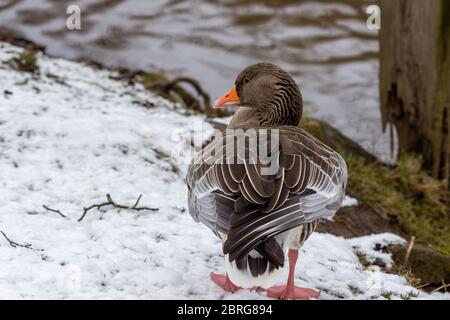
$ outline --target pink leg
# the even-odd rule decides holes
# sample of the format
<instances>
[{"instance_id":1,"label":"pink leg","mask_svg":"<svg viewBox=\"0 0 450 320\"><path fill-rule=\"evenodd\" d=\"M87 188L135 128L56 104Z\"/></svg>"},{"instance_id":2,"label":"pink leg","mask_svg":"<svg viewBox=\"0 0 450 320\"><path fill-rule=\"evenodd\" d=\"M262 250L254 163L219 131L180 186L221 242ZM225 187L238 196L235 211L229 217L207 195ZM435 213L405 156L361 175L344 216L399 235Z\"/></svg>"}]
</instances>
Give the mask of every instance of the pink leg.
<instances>
[{"instance_id":1,"label":"pink leg","mask_svg":"<svg viewBox=\"0 0 450 320\"><path fill-rule=\"evenodd\" d=\"M232 283L228 276L227 275L223 275L212 273L210 275L212 281L217 285L227 292L233 293L237 292L240 288Z\"/></svg>"},{"instance_id":2,"label":"pink leg","mask_svg":"<svg viewBox=\"0 0 450 320\"><path fill-rule=\"evenodd\" d=\"M285 300L307 300L311 298L319 298L320 293L314 290L306 288L301 288L294 285L294 279L295 267L298 257L298 250L290 249L288 253L289 261L289 273L288 280L286 285L276 286L272 287L267 290L267 296L274 298Z\"/></svg>"}]
</instances>

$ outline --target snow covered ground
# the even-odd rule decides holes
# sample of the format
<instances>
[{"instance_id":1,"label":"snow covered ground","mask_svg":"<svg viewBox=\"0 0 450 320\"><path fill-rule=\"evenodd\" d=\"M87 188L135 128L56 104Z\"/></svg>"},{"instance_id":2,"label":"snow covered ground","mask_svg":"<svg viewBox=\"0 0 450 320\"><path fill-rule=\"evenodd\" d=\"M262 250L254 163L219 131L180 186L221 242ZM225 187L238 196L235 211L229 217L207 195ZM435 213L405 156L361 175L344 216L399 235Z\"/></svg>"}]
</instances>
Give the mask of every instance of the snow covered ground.
<instances>
[{"instance_id":1,"label":"snow covered ground","mask_svg":"<svg viewBox=\"0 0 450 320\"><path fill-rule=\"evenodd\" d=\"M39 56L40 76L13 71L7 63L23 49L0 43L0 232L0 298L60 299L265 299L265 294L242 291L234 295L224 293L209 280L209 272L224 272L221 244L207 228L194 222L187 211L185 182L186 161L180 161L172 156L190 143L186 133L196 127L208 128L201 116L185 116L172 105L137 86L131 86L113 78L111 73L67 61ZM348 240L327 234L314 234L302 249L297 267L297 284L321 290L321 299L384 299L389 296L394 299L450 299L450 294L427 294L413 288L401 277L383 272L375 267L366 269L360 263L357 253L364 255L369 262L379 258L389 264L391 260L390 255L373 250L376 244L385 244L403 241L395 235L383 234ZM108 206L88 211L84 219L79 222L84 207L106 201L106 194L110 194L115 202L131 206L142 193L139 205L160 209L139 211L118 209ZM62 214L45 209L43 205Z\"/></svg>"}]
</instances>

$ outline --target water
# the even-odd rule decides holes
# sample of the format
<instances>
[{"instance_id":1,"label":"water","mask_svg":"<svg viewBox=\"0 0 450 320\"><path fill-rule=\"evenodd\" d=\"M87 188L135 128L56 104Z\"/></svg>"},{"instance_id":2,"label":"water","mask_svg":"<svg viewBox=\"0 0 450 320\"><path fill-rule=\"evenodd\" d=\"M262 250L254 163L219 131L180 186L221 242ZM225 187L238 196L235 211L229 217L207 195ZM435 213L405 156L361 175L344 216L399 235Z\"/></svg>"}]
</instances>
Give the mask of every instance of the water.
<instances>
[{"instance_id":1,"label":"water","mask_svg":"<svg viewBox=\"0 0 450 320\"><path fill-rule=\"evenodd\" d=\"M102 1L44 0L0 0L0 27L8 29L47 47L49 54L75 59L89 58L111 66L121 66L133 69L166 70L172 75L186 75L196 78L214 98L226 92L233 83L238 72L246 66L261 61L269 61L279 65L291 73L299 84L304 96L306 114L324 119L358 142L369 151L386 160L389 148L388 137L381 132L378 86L378 32L368 30L365 23L367 16L365 8L377 1L337 0L318 1L290 0L269 1L253 0L196 0L188 1L166 0L106 0ZM68 31L65 27L67 5L79 4L82 11L82 31Z\"/></svg>"}]
</instances>

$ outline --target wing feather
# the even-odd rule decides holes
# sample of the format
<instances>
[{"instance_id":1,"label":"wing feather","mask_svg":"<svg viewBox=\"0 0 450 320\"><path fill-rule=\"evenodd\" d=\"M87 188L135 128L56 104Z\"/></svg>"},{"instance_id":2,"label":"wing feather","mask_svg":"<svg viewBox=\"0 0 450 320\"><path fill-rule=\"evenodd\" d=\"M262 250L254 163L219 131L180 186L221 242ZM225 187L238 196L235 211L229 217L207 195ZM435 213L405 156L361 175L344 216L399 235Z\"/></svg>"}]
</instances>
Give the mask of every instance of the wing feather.
<instances>
[{"instance_id":1,"label":"wing feather","mask_svg":"<svg viewBox=\"0 0 450 320\"><path fill-rule=\"evenodd\" d=\"M341 156L301 129L293 126L282 126L276 128L279 139L279 145L262 145L270 150L267 156L272 156L277 166L277 170L269 175L262 175L262 168L268 167L255 159L254 150L250 150L246 144L243 150L238 150L233 145L233 154L226 154L231 142L243 138L243 132L236 134L231 130L225 131L204 148L205 155L196 155L188 170L187 181L189 192L189 210L194 219L203 223L213 230L218 235L223 234L228 236L224 246L224 252L230 254L230 260L242 258L253 249L268 255L268 260L280 262L281 258L279 250L275 248L273 242L267 243L273 236L296 226L334 214L340 206L344 196L347 179L347 167ZM269 141L274 133L266 128L260 128L266 132ZM268 247L276 253L270 255ZM260 144L265 142L258 138ZM273 157L276 153L278 147L278 155Z\"/></svg>"}]
</instances>

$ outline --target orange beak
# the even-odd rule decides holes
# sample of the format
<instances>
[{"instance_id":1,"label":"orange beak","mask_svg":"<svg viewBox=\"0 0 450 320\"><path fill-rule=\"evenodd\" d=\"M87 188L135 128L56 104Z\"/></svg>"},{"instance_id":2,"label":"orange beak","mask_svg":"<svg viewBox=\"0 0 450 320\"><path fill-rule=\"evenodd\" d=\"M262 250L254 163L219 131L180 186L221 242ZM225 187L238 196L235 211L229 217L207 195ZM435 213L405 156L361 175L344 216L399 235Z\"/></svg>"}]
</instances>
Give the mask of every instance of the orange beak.
<instances>
[{"instance_id":1,"label":"orange beak","mask_svg":"<svg viewBox=\"0 0 450 320\"><path fill-rule=\"evenodd\" d=\"M241 102L236 89L236 86L233 86L229 92L227 94L220 98L216 100L214 104L214 108L218 108L232 106L238 106L242 103Z\"/></svg>"}]
</instances>

